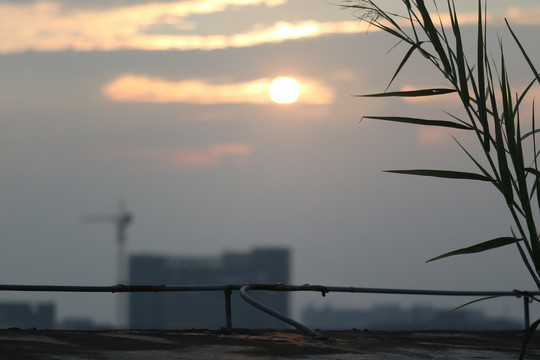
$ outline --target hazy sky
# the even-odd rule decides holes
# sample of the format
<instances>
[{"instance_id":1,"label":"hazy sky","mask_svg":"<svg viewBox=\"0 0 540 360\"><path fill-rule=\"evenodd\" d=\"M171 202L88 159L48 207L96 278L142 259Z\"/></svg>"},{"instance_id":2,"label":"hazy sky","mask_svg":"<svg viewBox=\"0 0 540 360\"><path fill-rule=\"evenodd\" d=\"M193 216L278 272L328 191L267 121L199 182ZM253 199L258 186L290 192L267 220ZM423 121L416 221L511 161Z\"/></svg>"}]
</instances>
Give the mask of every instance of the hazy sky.
<instances>
[{"instance_id":1,"label":"hazy sky","mask_svg":"<svg viewBox=\"0 0 540 360\"><path fill-rule=\"evenodd\" d=\"M473 169L469 161L452 140L448 132L360 120L362 115L397 114L444 117L441 108L452 111L458 102L449 97L443 102L413 102L358 99L350 95L383 91L406 49L399 47L387 54L396 41L357 22L353 11L340 9L339 1L315 0L68 1L16 1L0 1L0 166L2 170L0 185L0 283L31 284L106 285L116 283L114 228L108 224L87 224L81 220L84 215L114 213L121 198L136 217L129 231L128 252L187 255L217 255L226 250L248 251L253 246L288 245L293 252L293 283L433 289L476 289L495 290L534 289L515 248L425 264L425 260L441 253L510 233L512 223L501 196L485 184L409 177L383 173L384 169L413 168ZM506 44L514 85L520 88L531 78L501 22L505 16L510 19L536 63L540 58L537 42L540 7L536 0L514 2L489 0L493 44L499 35ZM55 299L60 316L90 316L105 323L114 320L114 295L1 293L0 299ZM294 294L295 310L305 303L367 306L382 299L371 295L342 295ZM278 76L294 76L302 86L299 101L288 105L274 104L264 90ZM422 58L416 58L393 88L445 85L441 77L428 69ZM521 313L521 301L491 304L493 313ZM467 299L391 298L382 301L435 301L438 306L459 304ZM476 1L457 1L464 24L474 18ZM476 144L457 131L456 135L476 151ZM397 12L399 1L383 1Z\"/></svg>"}]
</instances>

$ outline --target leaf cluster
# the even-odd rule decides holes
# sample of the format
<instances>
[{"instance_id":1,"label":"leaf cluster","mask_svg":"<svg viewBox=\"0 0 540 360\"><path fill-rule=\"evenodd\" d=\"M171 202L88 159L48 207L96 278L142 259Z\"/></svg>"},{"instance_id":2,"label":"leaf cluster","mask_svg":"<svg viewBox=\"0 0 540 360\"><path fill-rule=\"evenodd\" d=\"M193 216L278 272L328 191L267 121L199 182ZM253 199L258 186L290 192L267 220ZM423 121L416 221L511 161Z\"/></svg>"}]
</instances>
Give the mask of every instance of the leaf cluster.
<instances>
[{"instance_id":1,"label":"leaf cluster","mask_svg":"<svg viewBox=\"0 0 540 360\"><path fill-rule=\"evenodd\" d=\"M476 28L476 50L472 56L465 51L460 23L454 0L446 0L447 19L441 15L436 1L428 8L424 0L401 0L403 14L387 11L378 6L376 0L343 0L343 7L356 10L359 19L397 39L407 50L383 93L356 95L363 97L415 97L444 96L451 93L459 95L465 115L461 117L450 115L450 120L428 119L388 115L366 115L362 118L425 126L433 126L474 132L483 152L484 161L476 157L456 140L458 144L476 166L478 172L468 172L433 169L393 170L389 172L413 175L489 182L500 192L512 216L514 224L511 229L511 236L500 237L446 253L428 260L432 261L452 256L482 252L510 245L516 246L529 273L536 284L540 289L540 244L538 230L540 202L540 172L538 162L538 152L535 135L540 130L536 128L534 100L530 114L531 127L527 132L523 130L520 110L533 85L540 80L539 74L510 25L506 22L507 27L532 73L531 81L522 93L517 93L511 88L502 44L499 40L499 59L488 56L487 39L486 2L478 1L478 12ZM433 88L388 92L388 89L415 53L419 53L440 72L448 84L448 88ZM528 335L540 324L540 319L531 326Z\"/></svg>"},{"instance_id":2,"label":"leaf cluster","mask_svg":"<svg viewBox=\"0 0 540 360\"><path fill-rule=\"evenodd\" d=\"M472 246L447 253L430 260L456 255L475 253L513 244L517 247L528 270L536 284L540 289L540 242L538 237L537 224L540 214L534 212L540 205L538 153L534 136L538 131L535 127L534 104L532 111L532 129L527 132L522 131L520 111L523 101L535 82L540 80L538 73L511 27L507 26L532 70L533 78L521 95L513 92L510 85L502 44L500 42L500 57L497 61L488 56L487 46L485 5L478 1L476 51L473 58L469 59L464 48L462 32L454 0L446 0L448 19L446 24L436 2L429 9L424 0L401 0L403 15L387 11L378 6L375 0L343 0L343 7L355 9L360 20L396 38L407 50L392 76L384 93L357 95L363 97L417 97L442 96L453 93L458 95L466 115L461 117L451 115L449 120L419 118L388 115L364 115L363 119L383 120L423 126L432 126L471 131L476 135L487 161L483 162L457 142L478 168L477 173L457 171L428 169L391 170L395 173L490 182L502 194L515 222L512 236L489 240ZM389 92L388 89L415 53L419 53L439 71L448 83L448 87ZM531 163L527 164L525 155L529 155Z\"/></svg>"}]
</instances>

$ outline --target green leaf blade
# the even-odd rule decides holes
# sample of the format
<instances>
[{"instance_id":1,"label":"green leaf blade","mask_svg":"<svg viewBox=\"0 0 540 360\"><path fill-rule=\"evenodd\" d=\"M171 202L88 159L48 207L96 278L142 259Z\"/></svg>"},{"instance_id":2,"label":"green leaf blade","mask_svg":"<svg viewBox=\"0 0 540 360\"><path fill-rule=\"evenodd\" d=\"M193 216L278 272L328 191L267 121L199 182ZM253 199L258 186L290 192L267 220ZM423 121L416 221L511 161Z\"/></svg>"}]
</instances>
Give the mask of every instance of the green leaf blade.
<instances>
[{"instance_id":1,"label":"green leaf blade","mask_svg":"<svg viewBox=\"0 0 540 360\"><path fill-rule=\"evenodd\" d=\"M409 59L410 57L416 49L420 48L422 42L418 42L418 43L413 44L404 57L398 67L386 88L386 90L390 87L393 82L402 69Z\"/></svg>"},{"instance_id":2,"label":"green leaf blade","mask_svg":"<svg viewBox=\"0 0 540 360\"><path fill-rule=\"evenodd\" d=\"M464 105L466 108L468 106L470 101L469 96L467 75L466 77L467 70L465 62L465 58L462 41L462 37L454 4L452 1L452 7L449 9L451 22L452 27L456 44L456 58L457 70L459 79L460 87L460 95Z\"/></svg>"},{"instance_id":3,"label":"green leaf blade","mask_svg":"<svg viewBox=\"0 0 540 360\"><path fill-rule=\"evenodd\" d=\"M423 22L422 26L428 36L440 59L443 65L445 71L448 75L453 71L449 60L440 41L438 32L432 21L428 10L425 5L423 0L417 0L416 6L420 12Z\"/></svg>"},{"instance_id":4,"label":"green leaf blade","mask_svg":"<svg viewBox=\"0 0 540 360\"><path fill-rule=\"evenodd\" d=\"M485 92L486 82L485 76L486 76L484 69L486 60L485 53L485 41L483 29L481 1L478 1L478 26L477 33L478 31L477 44L477 65L478 89L478 117L483 129L484 135L483 147L486 152L490 151L489 127L488 118L488 111L486 105L486 101L487 101Z\"/></svg>"},{"instance_id":5,"label":"green leaf blade","mask_svg":"<svg viewBox=\"0 0 540 360\"><path fill-rule=\"evenodd\" d=\"M391 116L364 116L362 119L366 118L369 119L390 121L409 124L419 125L432 126L452 128L464 130L473 130L473 128L467 124L459 123L454 122L445 120L435 120L416 118L407 117Z\"/></svg>"},{"instance_id":6,"label":"green leaf blade","mask_svg":"<svg viewBox=\"0 0 540 360\"><path fill-rule=\"evenodd\" d=\"M477 244L471 246L446 253L430 259L425 262L430 262L444 258L459 255L463 255L477 253L486 251L498 248L516 243L519 239L512 237L500 237Z\"/></svg>"},{"instance_id":7,"label":"green leaf blade","mask_svg":"<svg viewBox=\"0 0 540 360\"><path fill-rule=\"evenodd\" d=\"M388 92L372 94L356 95L352 96L359 97L418 97L431 96L442 95L456 92L456 89L446 88L432 88L430 89L410 90L404 91Z\"/></svg>"},{"instance_id":8,"label":"green leaf blade","mask_svg":"<svg viewBox=\"0 0 540 360\"><path fill-rule=\"evenodd\" d=\"M475 173L457 171L443 170L421 169L415 169L411 170L386 170L385 172L400 174L435 177L441 178L452 179L477 180L482 181L493 182L493 179L487 176Z\"/></svg>"},{"instance_id":9,"label":"green leaf blade","mask_svg":"<svg viewBox=\"0 0 540 360\"><path fill-rule=\"evenodd\" d=\"M525 334L520 353L520 355L519 359L521 360L525 359L526 350L529 343L536 330L540 324L540 319L539 319L534 322L534 323L530 325Z\"/></svg>"}]
</instances>

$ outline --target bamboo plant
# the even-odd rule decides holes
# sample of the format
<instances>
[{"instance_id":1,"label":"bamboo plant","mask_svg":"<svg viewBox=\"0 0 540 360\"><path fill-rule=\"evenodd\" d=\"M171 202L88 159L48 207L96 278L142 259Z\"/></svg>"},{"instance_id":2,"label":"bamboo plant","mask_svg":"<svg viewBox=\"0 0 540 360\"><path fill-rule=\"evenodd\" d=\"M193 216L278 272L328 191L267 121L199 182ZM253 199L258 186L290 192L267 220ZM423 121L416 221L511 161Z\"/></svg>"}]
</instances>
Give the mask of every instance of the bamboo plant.
<instances>
[{"instance_id":1,"label":"bamboo plant","mask_svg":"<svg viewBox=\"0 0 540 360\"><path fill-rule=\"evenodd\" d=\"M530 276L540 290L540 241L538 235L540 224L540 185L539 152L536 141L534 100L528 116L531 125L524 129L523 108L524 100L540 77L532 62L508 22L506 26L531 70L531 80L520 94L511 89L502 43L495 57L488 50L486 4L479 0L476 30L476 53L470 55L465 51L460 23L454 0L443 1L449 18L442 17L436 0L428 7L423 0L401 0L395 4L402 6L402 14L385 10L378 5L379 0L343 0L342 6L358 11L359 19L397 39L407 50L390 80L385 92L358 96L367 97L421 97L436 96L443 97L448 94L458 95L463 109L463 116L449 115L446 120L386 115L364 115L364 119L382 120L417 125L457 129L474 133L482 150L479 155L467 149L455 138L458 145L476 166L477 172L431 169L395 170L387 171L394 173L489 182L500 192L513 219L512 230L509 235L491 239L432 258L428 262L451 256L481 252L505 246L515 246ZM403 91L387 91L414 53L420 53L443 77L447 86L440 88L426 88ZM526 334L521 356L523 358L527 341L540 324L540 319L530 325Z\"/></svg>"}]
</instances>

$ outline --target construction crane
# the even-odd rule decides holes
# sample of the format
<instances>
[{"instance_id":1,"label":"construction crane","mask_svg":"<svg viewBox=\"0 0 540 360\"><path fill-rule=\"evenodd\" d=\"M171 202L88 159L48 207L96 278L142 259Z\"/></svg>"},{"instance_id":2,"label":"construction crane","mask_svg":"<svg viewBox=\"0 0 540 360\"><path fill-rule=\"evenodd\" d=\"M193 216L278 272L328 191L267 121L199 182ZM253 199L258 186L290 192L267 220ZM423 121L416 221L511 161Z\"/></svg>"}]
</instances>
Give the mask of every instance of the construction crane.
<instances>
[{"instance_id":1,"label":"construction crane","mask_svg":"<svg viewBox=\"0 0 540 360\"><path fill-rule=\"evenodd\" d=\"M127 270L125 245L127 240L127 228L133 221L133 214L127 210L123 201L119 201L118 206L118 212L115 214L109 214L91 215L83 217L83 220L88 223L112 223L115 227L115 231L117 246L117 278L118 284L125 284L127 281ZM122 328L127 326L127 303L125 294L120 293L117 294L118 300L117 308L118 323L118 327Z\"/></svg>"}]
</instances>

